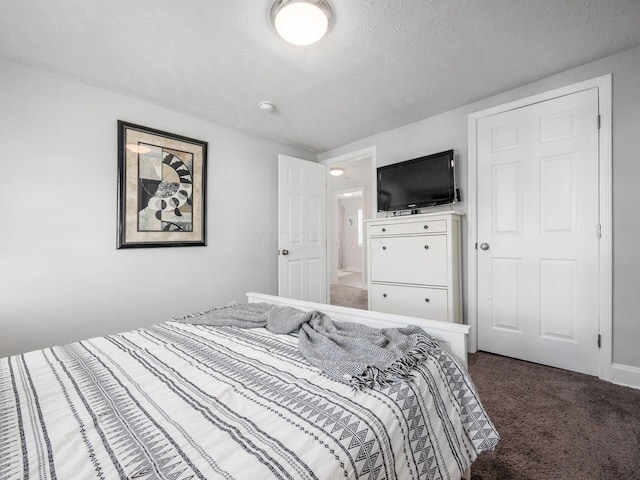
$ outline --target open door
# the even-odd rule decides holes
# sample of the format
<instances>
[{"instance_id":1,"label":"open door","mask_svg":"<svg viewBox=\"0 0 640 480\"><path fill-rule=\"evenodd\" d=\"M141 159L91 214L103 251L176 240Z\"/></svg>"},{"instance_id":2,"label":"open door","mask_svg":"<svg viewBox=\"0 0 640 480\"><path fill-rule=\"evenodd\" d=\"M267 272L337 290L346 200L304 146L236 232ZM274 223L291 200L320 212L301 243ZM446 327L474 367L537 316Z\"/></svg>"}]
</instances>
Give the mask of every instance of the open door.
<instances>
[{"instance_id":1,"label":"open door","mask_svg":"<svg viewBox=\"0 0 640 480\"><path fill-rule=\"evenodd\" d=\"M327 303L326 224L326 167L321 164L285 155L279 155L278 192L278 220L279 224L278 296L321 303Z\"/></svg>"}]
</instances>

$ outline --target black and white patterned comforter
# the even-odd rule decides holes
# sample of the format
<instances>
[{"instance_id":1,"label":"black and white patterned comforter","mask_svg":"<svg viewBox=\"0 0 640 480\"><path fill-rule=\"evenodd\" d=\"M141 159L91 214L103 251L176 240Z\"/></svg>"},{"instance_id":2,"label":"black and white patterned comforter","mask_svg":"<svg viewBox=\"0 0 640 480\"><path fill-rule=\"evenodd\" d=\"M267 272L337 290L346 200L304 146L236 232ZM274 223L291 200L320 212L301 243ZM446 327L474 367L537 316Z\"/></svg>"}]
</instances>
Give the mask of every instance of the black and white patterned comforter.
<instances>
[{"instance_id":1,"label":"black and white patterned comforter","mask_svg":"<svg viewBox=\"0 0 640 480\"><path fill-rule=\"evenodd\" d=\"M0 359L0 479L242 479L458 479L480 452L494 448L499 437L483 410L470 379L447 353L439 350L414 372L414 380L382 389L358 391L334 381L308 364L297 350L295 336L273 334L264 329L243 330L232 327L210 327L168 322L151 327Z\"/></svg>"}]
</instances>

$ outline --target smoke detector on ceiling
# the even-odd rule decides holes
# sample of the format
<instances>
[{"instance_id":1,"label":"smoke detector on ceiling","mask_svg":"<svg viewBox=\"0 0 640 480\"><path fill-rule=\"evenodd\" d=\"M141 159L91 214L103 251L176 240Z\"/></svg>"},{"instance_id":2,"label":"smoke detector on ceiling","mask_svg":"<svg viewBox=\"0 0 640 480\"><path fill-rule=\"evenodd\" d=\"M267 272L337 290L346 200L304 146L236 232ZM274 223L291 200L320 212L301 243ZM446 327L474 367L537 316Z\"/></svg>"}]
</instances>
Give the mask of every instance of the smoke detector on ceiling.
<instances>
[{"instance_id":1,"label":"smoke detector on ceiling","mask_svg":"<svg viewBox=\"0 0 640 480\"><path fill-rule=\"evenodd\" d=\"M268 101L263 101L258 104L258 106L259 110L264 113L267 114L273 113L275 110L275 106L272 102Z\"/></svg>"}]
</instances>

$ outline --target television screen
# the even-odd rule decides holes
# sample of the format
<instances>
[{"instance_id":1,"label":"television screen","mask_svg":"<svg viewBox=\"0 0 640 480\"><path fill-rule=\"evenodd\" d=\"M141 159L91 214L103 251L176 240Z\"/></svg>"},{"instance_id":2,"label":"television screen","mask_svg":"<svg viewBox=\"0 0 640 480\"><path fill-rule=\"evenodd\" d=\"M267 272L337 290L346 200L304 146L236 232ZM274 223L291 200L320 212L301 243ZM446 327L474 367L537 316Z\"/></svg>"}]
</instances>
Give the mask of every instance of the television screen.
<instances>
[{"instance_id":1,"label":"television screen","mask_svg":"<svg viewBox=\"0 0 640 480\"><path fill-rule=\"evenodd\" d=\"M446 151L378 168L377 173L378 203L378 211L411 209L453 203L455 198L453 150Z\"/></svg>"}]
</instances>

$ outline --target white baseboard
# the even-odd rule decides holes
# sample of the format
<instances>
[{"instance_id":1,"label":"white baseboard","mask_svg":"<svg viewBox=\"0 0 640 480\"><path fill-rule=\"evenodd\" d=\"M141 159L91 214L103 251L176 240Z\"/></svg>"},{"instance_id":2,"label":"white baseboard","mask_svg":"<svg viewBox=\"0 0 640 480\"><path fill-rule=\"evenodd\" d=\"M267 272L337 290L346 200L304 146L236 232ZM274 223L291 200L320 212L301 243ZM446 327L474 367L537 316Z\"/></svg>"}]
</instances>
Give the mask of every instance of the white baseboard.
<instances>
[{"instance_id":1,"label":"white baseboard","mask_svg":"<svg viewBox=\"0 0 640 480\"><path fill-rule=\"evenodd\" d=\"M612 363L611 368L611 376L608 380L616 384L638 389L640 389L640 368L622 364Z\"/></svg>"},{"instance_id":2,"label":"white baseboard","mask_svg":"<svg viewBox=\"0 0 640 480\"><path fill-rule=\"evenodd\" d=\"M352 272L362 273L363 269L362 267L348 266L347 267L346 265L345 270Z\"/></svg>"}]
</instances>

